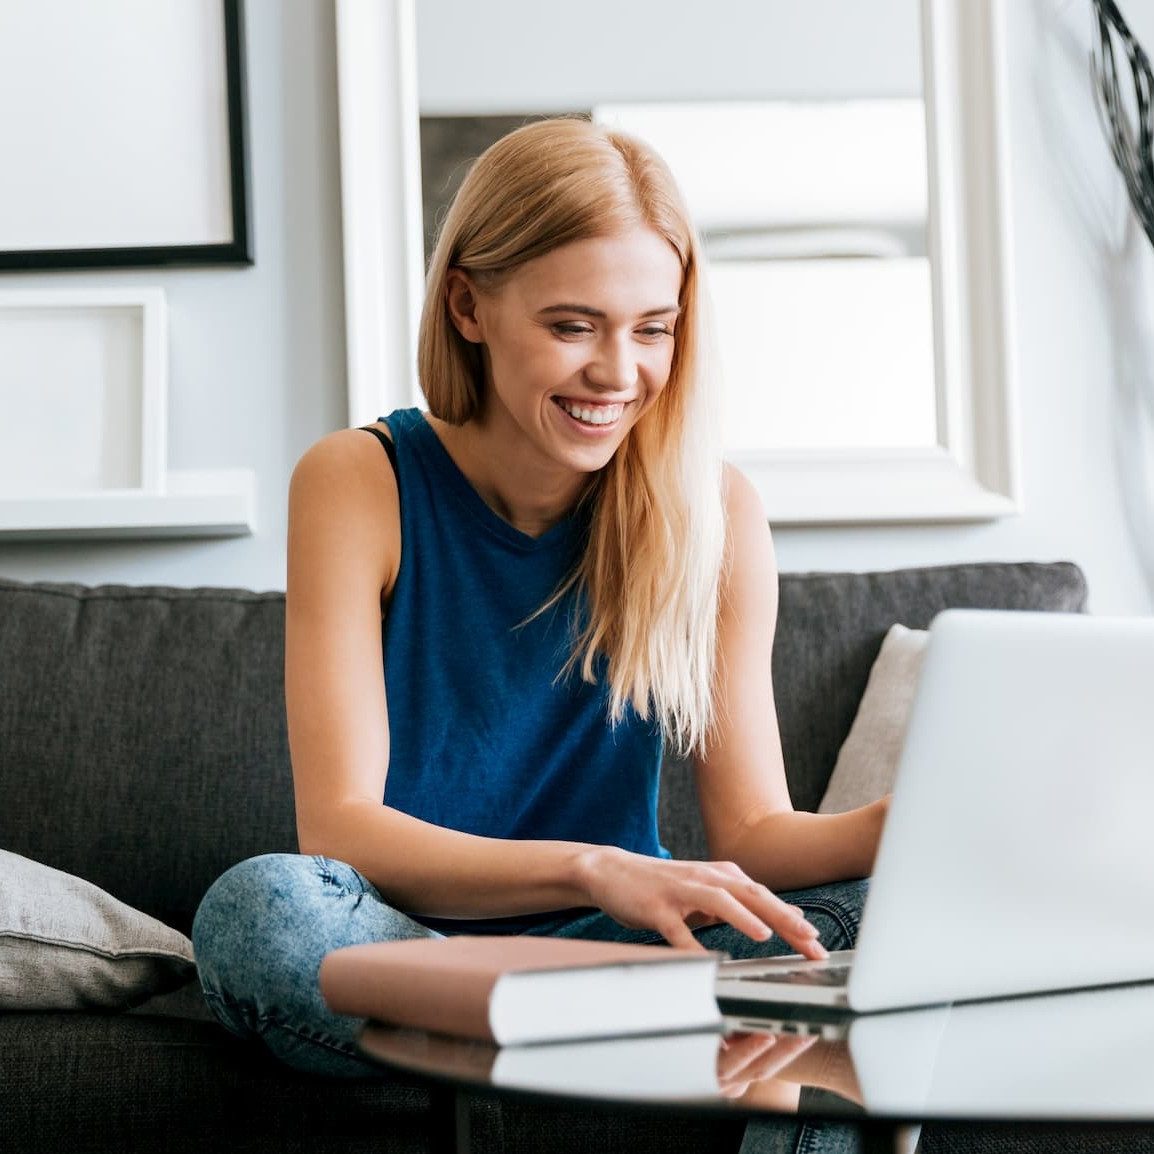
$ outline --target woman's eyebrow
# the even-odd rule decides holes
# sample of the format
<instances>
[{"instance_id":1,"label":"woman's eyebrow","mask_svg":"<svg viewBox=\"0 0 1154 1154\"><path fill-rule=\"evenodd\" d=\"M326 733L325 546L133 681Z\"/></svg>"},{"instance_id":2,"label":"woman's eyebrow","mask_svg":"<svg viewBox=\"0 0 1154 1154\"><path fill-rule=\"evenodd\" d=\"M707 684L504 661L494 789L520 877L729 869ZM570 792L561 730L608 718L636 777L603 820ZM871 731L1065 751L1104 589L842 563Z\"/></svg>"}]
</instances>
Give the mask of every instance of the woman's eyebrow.
<instances>
[{"instance_id":1,"label":"woman's eyebrow","mask_svg":"<svg viewBox=\"0 0 1154 1154\"><path fill-rule=\"evenodd\" d=\"M575 313L599 319L604 319L608 316L604 311L585 305L573 303L561 303L545 307L540 310L538 315L542 315L558 313ZM682 311L680 305L671 305L647 310L638 315L644 318L674 314L678 314Z\"/></svg>"}]
</instances>

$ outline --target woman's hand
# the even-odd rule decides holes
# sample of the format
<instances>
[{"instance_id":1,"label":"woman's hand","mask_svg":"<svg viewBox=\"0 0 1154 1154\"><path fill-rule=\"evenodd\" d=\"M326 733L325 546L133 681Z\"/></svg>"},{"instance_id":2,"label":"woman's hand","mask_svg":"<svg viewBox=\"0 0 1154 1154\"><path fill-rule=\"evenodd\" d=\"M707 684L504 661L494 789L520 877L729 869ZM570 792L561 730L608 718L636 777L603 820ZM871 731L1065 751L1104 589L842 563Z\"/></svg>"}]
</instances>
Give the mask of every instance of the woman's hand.
<instances>
[{"instance_id":1,"label":"woman's hand","mask_svg":"<svg viewBox=\"0 0 1154 1154\"><path fill-rule=\"evenodd\" d=\"M724 1097L739 1101L745 1106L782 1111L796 1110L801 1087L811 1087L829 1091L850 1102L863 1106L863 1096L847 1043L843 1040L824 1040L815 1035L806 1036L741 1033L726 1036L719 1051L718 1064L719 1093Z\"/></svg>"},{"instance_id":2,"label":"woman's hand","mask_svg":"<svg viewBox=\"0 0 1154 1154\"><path fill-rule=\"evenodd\" d=\"M734 1099L742 1098L755 1085L774 1078L817 1041L817 1035L793 1035L766 1033L740 1032L724 1036L719 1047L717 1068L719 1091L723 1097Z\"/></svg>"},{"instance_id":3,"label":"woman's hand","mask_svg":"<svg viewBox=\"0 0 1154 1154\"><path fill-rule=\"evenodd\" d=\"M779 1097L781 1090L771 1088L773 1083L787 1083L826 1090L858 1105L864 1105L863 1094L846 1040L831 1040L810 1036L811 1046L790 1050L788 1063L780 1063L771 1075L758 1080L749 1080L745 1093L741 1097L742 1103L755 1106L768 1104L763 1099L763 1094ZM792 1035L778 1036L779 1043L791 1039ZM766 1052L772 1056L773 1047Z\"/></svg>"},{"instance_id":4,"label":"woman's hand","mask_svg":"<svg viewBox=\"0 0 1154 1154\"><path fill-rule=\"evenodd\" d=\"M802 911L773 894L769 889L747 876L737 865L727 862L697 862L654 858L611 847L596 847L583 856L582 867L584 886L592 904L626 927L656 930L674 947L701 948L690 927L727 923L754 940L764 941L776 932L798 952L810 959L824 958L828 953L817 939L818 929L807 921Z\"/></svg>"}]
</instances>

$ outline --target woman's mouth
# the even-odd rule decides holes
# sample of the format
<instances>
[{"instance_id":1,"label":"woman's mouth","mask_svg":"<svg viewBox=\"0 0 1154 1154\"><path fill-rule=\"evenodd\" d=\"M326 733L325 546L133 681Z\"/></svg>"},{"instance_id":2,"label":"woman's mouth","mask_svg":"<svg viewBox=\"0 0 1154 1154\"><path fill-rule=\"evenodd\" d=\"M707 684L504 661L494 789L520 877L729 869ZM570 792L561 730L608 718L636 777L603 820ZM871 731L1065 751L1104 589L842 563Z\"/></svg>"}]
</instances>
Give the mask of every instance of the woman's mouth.
<instances>
[{"instance_id":1,"label":"woman's mouth","mask_svg":"<svg viewBox=\"0 0 1154 1154\"><path fill-rule=\"evenodd\" d=\"M617 423L621 416L625 407L623 403L603 404L590 404L558 397L553 397L554 401L569 417L582 426L593 428L611 426Z\"/></svg>"}]
</instances>

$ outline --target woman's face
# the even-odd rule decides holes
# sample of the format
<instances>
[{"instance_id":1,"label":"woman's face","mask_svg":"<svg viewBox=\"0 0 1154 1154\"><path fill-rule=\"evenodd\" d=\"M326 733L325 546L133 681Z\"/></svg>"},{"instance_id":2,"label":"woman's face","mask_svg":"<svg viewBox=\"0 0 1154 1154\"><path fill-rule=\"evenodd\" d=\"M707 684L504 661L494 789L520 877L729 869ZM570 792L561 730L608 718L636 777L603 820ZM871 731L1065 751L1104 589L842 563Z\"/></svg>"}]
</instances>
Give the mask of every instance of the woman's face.
<instances>
[{"instance_id":1,"label":"woman's face","mask_svg":"<svg viewBox=\"0 0 1154 1154\"><path fill-rule=\"evenodd\" d=\"M472 299L472 328L456 307L453 318L466 339L482 342L487 381L481 421L487 430L516 438L536 456L574 471L591 472L603 467L667 384L671 369L682 274L679 258L670 244L653 230L639 227L615 235L573 242L520 267L495 290L463 292ZM458 283L450 283L450 305L468 282L458 273Z\"/></svg>"}]
</instances>

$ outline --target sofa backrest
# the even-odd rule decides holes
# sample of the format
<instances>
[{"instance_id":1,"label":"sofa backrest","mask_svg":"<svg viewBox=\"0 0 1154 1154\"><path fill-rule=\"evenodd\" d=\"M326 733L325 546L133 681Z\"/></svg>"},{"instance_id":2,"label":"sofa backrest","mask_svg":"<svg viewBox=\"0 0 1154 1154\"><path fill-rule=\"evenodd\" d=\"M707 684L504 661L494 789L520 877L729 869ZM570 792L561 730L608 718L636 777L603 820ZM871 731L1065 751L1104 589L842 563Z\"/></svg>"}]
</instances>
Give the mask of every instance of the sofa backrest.
<instances>
[{"instance_id":1,"label":"sofa backrest","mask_svg":"<svg viewBox=\"0 0 1154 1154\"><path fill-rule=\"evenodd\" d=\"M284 594L225 589L29 584L0 580L0 846L94 882L122 900L187 932L199 900L212 881L230 865L254 854L297 850L283 695ZM815 809L849 728L883 636L893 622L924 629L938 610L951 606L1079 611L1085 607L1086 581L1072 563L958 565L878 573L783 574L773 663L775 694L791 790L797 807ZM704 847L689 768L672 760L666 767L661 803L663 841L678 857L701 856Z\"/></svg>"},{"instance_id":2,"label":"sofa backrest","mask_svg":"<svg viewBox=\"0 0 1154 1154\"><path fill-rule=\"evenodd\" d=\"M216 875L240 859L271 850L296 850L295 822L283 699L284 594L232 590L0 583L0 846L86 878L122 900L187 932L199 900Z\"/></svg>"}]
</instances>

